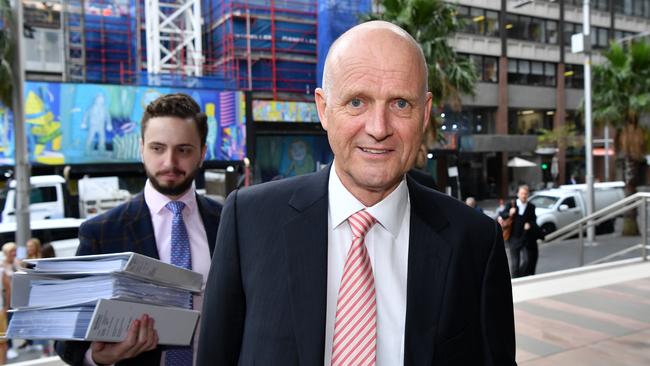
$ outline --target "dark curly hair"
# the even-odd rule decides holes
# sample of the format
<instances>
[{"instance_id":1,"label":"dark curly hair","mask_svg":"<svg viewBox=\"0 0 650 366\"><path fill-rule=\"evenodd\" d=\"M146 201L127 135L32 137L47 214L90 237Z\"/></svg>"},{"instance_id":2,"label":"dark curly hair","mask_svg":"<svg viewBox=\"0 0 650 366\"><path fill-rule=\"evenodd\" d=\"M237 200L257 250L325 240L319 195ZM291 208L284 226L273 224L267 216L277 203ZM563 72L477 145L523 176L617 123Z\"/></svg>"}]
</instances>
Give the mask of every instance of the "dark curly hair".
<instances>
[{"instance_id":1,"label":"dark curly hair","mask_svg":"<svg viewBox=\"0 0 650 366\"><path fill-rule=\"evenodd\" d=\"M201 141L201 146L205 146L208 129L207 118L206 114L202 112L200 107L193 98L188 95L181 93L163 95L152 102L146 107L141 122L141 136L143 140L148 121L152 118L159 117L176 117L184 119L192 119L196 125Z\"/></svg>"}]
</instances>

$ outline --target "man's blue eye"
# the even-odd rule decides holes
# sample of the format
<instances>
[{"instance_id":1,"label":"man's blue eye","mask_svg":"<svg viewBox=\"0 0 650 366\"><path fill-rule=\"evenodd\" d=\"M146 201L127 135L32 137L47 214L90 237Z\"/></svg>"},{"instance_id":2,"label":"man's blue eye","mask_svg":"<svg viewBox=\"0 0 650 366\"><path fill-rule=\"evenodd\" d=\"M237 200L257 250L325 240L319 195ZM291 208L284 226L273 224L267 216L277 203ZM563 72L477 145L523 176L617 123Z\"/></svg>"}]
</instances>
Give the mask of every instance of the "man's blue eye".
<instances>
[{"instance_id":1,"label":"man's blue eye","mask_svg":"<svg viewBox=\"0 0 650 366\"><path fill-rule=\"evenodd\" d=\"M350 100L350 102L351 106L356 108L357 107L361 106L361 100L357 98Z\"/></svg>"},{"instance_id":2,"label":"man's blue eye","mask_svg":"<svg viewBox=\"0 0 650 366\"><path fill-rule=\"evenodd\" d=\"M407 107L408 106L408 102L402 99L398 99L396 103L398 108L403 109Z\"/></svg>"}]
</instances>

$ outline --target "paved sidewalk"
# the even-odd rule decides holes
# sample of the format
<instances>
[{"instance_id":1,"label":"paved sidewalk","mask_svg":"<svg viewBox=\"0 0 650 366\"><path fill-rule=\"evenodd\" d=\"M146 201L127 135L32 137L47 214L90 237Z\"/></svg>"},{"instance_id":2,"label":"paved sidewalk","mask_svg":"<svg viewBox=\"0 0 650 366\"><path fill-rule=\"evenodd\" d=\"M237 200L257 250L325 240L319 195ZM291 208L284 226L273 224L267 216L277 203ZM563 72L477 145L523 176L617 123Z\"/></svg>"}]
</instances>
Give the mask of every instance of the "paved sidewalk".
<instances>
[{"instance_id":1,"label":"paved sidewalk","mask_svg":"<svg viewBox=\"0 0 650 366\"><path fill-rule=\"evenodd\" d=\"M520 280L513 282L515 298L515 312L517 339L517 361L520 366L633 366L650 365L650 264L646 262L635 265L638 269L636 275L628 278L633 279L619 281L618 275L610 271L595 272L587 275L575 276L572 284L570 276L537 280L532 279L531 288L523 289ZM560 291L575 286L584 288L580 290L547 296L546 291ZM535 297L521 302L522 295ZM603 281L604 285L592 287L597 281Z\"/></svg>"}]
</instances>

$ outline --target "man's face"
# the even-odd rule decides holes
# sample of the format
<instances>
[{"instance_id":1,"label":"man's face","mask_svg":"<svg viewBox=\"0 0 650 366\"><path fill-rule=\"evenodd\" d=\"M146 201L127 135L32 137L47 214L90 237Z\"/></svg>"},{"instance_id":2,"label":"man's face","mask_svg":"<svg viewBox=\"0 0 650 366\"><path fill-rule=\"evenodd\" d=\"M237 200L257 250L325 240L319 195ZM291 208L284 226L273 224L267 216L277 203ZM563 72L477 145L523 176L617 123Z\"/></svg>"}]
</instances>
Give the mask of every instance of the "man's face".
<instances>
[{"instance_id":1,"label":"man's face","mask_svg":"<svg viewBox=\"0 0 650 366\"><path fill-rule=\"evenodd\" d=\"M529 195L529 191L527 188L523 187L521 188L519 188L517 196L522 203L526 203Z\"/></svg>"},{"instance_id":2,"label":"man's face","mask_svg":"<svg viewBox=\"0 0 650 366\"><path fill-rule=\"evenodd\" d=\"M335 169L345 187L365 204L373 204L390 193L414 163L429 116L431 105L431 93L425 93L425 78L417 49L402 38L384 30L351 40L349 45L342 44L337 57L333 55L330 67L328 96L319 88L316 92L316 101L321 122L328 135L329 142L335 156ZM366 201L361 197L368 194L375 198Z\"/></svg>"},{"instance_id":3,"label":"man's face","mask_svg":"<svg viewBox=\"0 0 650 366\"><path fill-rule=\"evenodd\" d=\"M144 137L141 141L141 152L146 173L154 188L161 193L173 199L178 197L187 191L191 186L193 180L205 157L205 146L202 147L198 131L193 121L176 117L154 117L149 120L146 126Z\"/></svg>"}]
</instances>

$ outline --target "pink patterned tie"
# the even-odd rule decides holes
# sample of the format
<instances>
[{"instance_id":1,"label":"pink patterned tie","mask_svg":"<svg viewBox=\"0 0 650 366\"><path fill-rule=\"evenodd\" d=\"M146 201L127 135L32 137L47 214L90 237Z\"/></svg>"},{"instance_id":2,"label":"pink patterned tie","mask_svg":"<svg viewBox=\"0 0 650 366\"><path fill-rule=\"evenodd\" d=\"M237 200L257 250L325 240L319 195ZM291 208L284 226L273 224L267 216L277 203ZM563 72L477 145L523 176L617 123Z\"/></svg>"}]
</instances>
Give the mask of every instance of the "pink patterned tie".
<instances>
[{"instance_id":1,"label":"pink patterned tie","mask_svg":"<svg viewBox=\"0 0 650 366\"><path fill-rule=\"evenodd\" d=\"M345 264L338 295L332 354L331 366L356 365L375 365L376 359L376 305L375 286L371 263L364 241L365 235L376 222L375 218L365 211L361 210L347 218L353 233L353 240Z\"/></svg>"}]
</instances>

